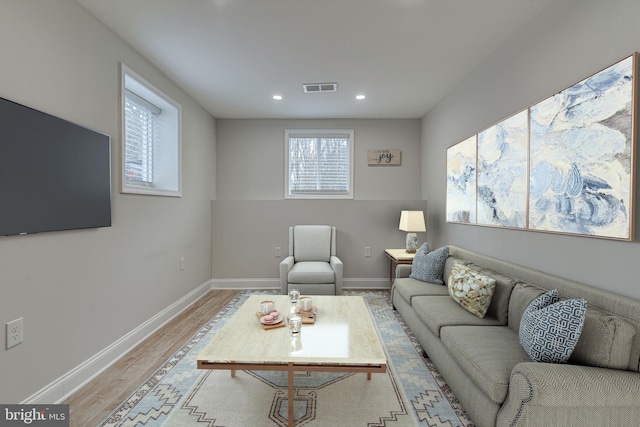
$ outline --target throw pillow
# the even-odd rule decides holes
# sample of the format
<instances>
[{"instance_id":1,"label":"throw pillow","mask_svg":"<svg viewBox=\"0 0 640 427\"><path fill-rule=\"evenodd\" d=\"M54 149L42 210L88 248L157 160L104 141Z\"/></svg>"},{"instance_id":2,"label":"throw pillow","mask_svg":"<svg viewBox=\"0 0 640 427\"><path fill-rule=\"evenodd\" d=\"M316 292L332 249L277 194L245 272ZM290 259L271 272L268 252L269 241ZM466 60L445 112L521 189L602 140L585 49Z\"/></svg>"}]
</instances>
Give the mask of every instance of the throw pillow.
<instances>
[{"instance_id":1,"label":"throw pillow","mask_svg":"<svg viewBox=\"0 0 640 427\"><path fill-rule=\"evenodd\" d=\"M587 302L583 299L575 299L559 300L557 290L551 290L532 301L523 313L519 331L520 343L531 359L538 362L563 363L569 359L579 339L585 321Z\"/></svg>"},{"instance_id":2,"label":"throw pillow","mask_svg":"<svg viewBox=\"0 0 640 427\"><path fill-rule=\"evenodd\" d=\"M428 252L428 244L424 243L416 253L413 260L412 269L409 277L418 280L442 285L444 282L442 278L446 261L448 257L449 251L448 247L443 247L430 252ZM423 249L427 249L426 253Z\"/></svg>"},{"instance_id":3,"label":"throw pillow","mask_svg":"<svg viewBox=\"0 0 640 427\"><path fill-rule=\"evenodd\" d=\"M422 254L425 255L430 252L431 252L430 246L428 242L424 242L416 252L416 255Z\"/></svg>"},{"instance_id":4,"label":"throw pillow","mask_svg":"<svg viewBox=\"0 0 640 427\"><path fill-rule=\"evenodd\" d=\"M494 293L496 281L494 279L482 274L459 262L455 262L452 267L449 275L448 286L450 296L464 308L472 314L480 318L484 317L490 305Z\"/></svg>"}]
</instances>

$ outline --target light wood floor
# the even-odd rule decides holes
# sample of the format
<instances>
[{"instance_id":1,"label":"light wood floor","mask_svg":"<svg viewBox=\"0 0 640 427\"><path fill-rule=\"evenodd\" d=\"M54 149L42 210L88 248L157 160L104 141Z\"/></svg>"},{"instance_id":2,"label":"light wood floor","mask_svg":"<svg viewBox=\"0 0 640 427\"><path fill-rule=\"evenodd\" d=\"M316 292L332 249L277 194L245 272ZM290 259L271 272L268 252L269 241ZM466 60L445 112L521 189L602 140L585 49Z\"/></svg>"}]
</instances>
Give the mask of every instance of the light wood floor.
<instances>
[{"instance_id":1,"label":"light wood floor","mask_svg":"<svg viewBox=\"0 0 640 427\"><path fill-rule=\"evenodd\" d=\"M237 295L238 291L226 290L211 290L182 313L168 323L146 340L64 402L70 405L70 427L85 427L96 426L105 418L165 361L183 345L209 320L232 299Z\"/></svg>"}]
</instances>

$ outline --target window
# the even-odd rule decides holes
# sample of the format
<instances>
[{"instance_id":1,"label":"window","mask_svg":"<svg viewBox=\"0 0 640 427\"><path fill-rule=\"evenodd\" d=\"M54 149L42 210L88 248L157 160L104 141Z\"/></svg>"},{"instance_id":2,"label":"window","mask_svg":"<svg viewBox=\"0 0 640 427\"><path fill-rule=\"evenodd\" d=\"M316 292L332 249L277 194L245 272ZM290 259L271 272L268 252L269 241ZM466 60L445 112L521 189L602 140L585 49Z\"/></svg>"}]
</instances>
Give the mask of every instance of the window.
<instances>
[{"instance_id":1,"label":"window","mask_svg":"<svg viewBox=\"0 0 640 427\"><path fill-rule=\"evenodd\" d=\"M353 198L353 168L354 134L353 130L285 130L286 150L286 169L285 198Z\"/></svg>"},{"instance_id":2,"label":"window","mask_svg":"<svg viewBox=\"0 0 640 427\"><path fill-rule=\"evenodd\" d=\"M122 192L155 195L181 197L181 151L180 136L181 106L124 65L122 63L122 109L123 113L122 164Z\"/></svg>"}]
</instances>

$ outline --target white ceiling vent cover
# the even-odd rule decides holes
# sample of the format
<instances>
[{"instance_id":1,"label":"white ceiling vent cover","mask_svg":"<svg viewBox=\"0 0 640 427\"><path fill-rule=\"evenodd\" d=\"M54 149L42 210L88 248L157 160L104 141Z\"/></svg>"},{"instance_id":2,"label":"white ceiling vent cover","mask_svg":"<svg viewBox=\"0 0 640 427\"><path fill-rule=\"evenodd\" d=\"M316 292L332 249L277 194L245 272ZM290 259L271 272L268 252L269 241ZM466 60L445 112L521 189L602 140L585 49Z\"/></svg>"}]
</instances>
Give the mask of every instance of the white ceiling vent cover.
<instances>
[{"instance_id":1,"label":"white ceiling vent cover","mask_svg":"<svg viewBox=\"0 0 640 427\"><path fill-rule=\"evenodd\" d=\"M337 83L310 83L308 84L303 84L303 89L305 93L310 93L331 92L337 92Z\"/></svg>"}]
</instances>

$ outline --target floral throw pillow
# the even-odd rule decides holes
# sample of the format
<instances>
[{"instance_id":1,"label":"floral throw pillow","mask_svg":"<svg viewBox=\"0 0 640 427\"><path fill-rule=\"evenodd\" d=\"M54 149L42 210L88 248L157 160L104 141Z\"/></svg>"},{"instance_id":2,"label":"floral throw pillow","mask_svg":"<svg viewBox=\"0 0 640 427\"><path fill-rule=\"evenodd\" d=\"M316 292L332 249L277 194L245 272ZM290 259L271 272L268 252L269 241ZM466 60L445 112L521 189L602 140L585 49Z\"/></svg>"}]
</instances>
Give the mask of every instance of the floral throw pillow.
<instances>
[{"instance_id":1,"label":"floral throw pillow","mask_svg":"<svg viewBox=\"0 0 640 427\"><path fill-rule=\"evenodd\" d=\"M519 331L520 343L532 360L537 362L562 363L567 362L577 344L582 331L586 315L587 302L583 299L574 299L560 300L557 290L551 290L532 301L523 313Z\"/></svg>"},{"instance_id":2,"label":"floral throw pillow","mask_svg":"<svg viewBox=\"0 0 640 427\"><path fill-rule=\"evenodd\" d=\"M445 263L448 257L449 251L447 246L429 252L429 247L428 243L424 243L418 250L414 256L411 273L409 277L418 280L442 285L444 284L443 277Z\"/></svg>"},{"instance_id":3,"label":"floral throw pillow","mask_svg":"<svg viewBox=\"0 0 640 427\"><path fill-rule=\"evenodd\" d=\"M474 270L470 267L456 261L452 267L449 275L448 284L449 295L464 308L472 314L483 319L491 303L495 288L495 280Z\"/></svg>"}]
</instances>

